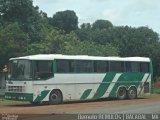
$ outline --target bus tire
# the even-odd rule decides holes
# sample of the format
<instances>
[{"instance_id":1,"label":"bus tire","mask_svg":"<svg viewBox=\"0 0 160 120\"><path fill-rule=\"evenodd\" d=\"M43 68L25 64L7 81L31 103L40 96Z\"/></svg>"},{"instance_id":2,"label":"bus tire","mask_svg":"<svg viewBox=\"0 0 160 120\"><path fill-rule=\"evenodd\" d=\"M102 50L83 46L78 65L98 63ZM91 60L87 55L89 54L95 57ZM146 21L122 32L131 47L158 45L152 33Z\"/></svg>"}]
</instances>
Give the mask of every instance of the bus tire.
<instances>
[{"instance_id":1,"label":"bus tire","mask_svg":"<svg viewBox=\"0 0 160 120\"><path fill-rule=\"evenodd\" d=\"M127 91L125 87L120 87L118 90L117 95L117 99L121 100L126 99L127 95Z\"/></svg>"},{"instance_id":2,"label":"bus tire","mask_svg":"<svg viewBox=\"0 0 160 120\"><path fill-rule=\"evenodd\" d=\"M131 87L131 89L130 87L127 93L128 100L129 99L133 99L137 98L137 89L135 87Z\"/></svg>"},{"instance_id":3,"label":"bus tire","mask_svg":"<svg viewBox=\"0 0 160 120\"><path fill-rule=\"evenodd\" d=\"M61 104L62 102L62 95L60 91L58 90L54 90L50 93L49 100L49 104L52 105Z\"/></svg>"}]
</instances>

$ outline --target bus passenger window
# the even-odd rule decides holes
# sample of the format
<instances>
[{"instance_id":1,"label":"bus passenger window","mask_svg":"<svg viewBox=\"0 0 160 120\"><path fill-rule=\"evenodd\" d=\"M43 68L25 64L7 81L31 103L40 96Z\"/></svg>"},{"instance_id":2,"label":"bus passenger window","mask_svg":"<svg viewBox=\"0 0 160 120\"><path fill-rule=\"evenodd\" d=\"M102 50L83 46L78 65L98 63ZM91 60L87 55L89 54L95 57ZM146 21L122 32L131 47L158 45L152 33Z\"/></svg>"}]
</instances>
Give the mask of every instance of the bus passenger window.
<instances>
[{"instance_id":1,"label":"bus passenger window","mask_svg":"<svg viewBox=\"0 0 160 120\"><path fill-rule=\"evenodd\" d=\"M140 63L138 62L125 62L125 72L140 72Z\"/></svg>"},{"instance_id":2,"label":"bus passenger window","mask_svg":"<svg viewBox=\"0 0 160 120\"><path fill-rule=\"evenodd\" d=\"M57 73L69 73L70 71L69 67L70 65L68 60L56 60L56 63Z\"/></svg>"},{"instance_id":3,"label":"bus passenger window","mask_svg":"<svg viewBox=\"0 0 160 120\"><path fill-rule=\"evenodd\" d=\"M149 71L149 63L145 62L142 62L141 64L140 62L141 72L146 73L150 72Z\"/></svg>"},{"instance_id":4,"label":"bus passenger window","mask_svg":"<svg viewBox=\"0 0 160 120\"><path fill-rule=\"evenodd\" d=\"M125 72L132 72L132 69L131 62L125 62Z\"/></svg>"},{"instance_id":5,"label":"bus passenger window","mask_svg":"<svg viewBox=\"0 0 160 120\"><path fill-rule=\"evenodd\" d=\"M109 68L108 62L106 61L94 61L95 63L94 67L95 65L94 70L94 71L98 73L104 73L108 72Z\"/></svg>"},{"instance_id":6,"label":"bus passenger window","mask_svg":"<svg viewBox=\"0 0 160 120\"><path fill-rule=\"evenodd\" d=\"M110 72L123 72L124 70L124 62L116 61L111 61L110 64Z\"/></svg>"},{"instance_id":7,"label":"bus passenger window","mask_svg":"<svg viewBox=\"0 0 160 120\"><path fill-rule=\"evenodd\" d=\"M138 62L131 62L132 72L140 72L140 63Z\"/></svg>"},{"instance_id":8,"label":"bus passenger window","mask_svg":"<svg viewBox=\"0 0 160 120\"><path fill-rule=\"evenodd\" d=\"M80 73L93 73L93 61L83 60L78 60L76 61L75 62L75 72Z\"/></svg>"},{"instance_id":9,"label":"bus passenger window","mask_svg":"<svg viewBox=\"0 0 160 120\"><path fill-rule=\"evenodd\" d=\"M52 61L36 61L35 64L34 72L35 76L34 74L35 78L36 79L47 79L53 76L53 67L52 69L53 64Z\"/></svg>"}]
</instances>

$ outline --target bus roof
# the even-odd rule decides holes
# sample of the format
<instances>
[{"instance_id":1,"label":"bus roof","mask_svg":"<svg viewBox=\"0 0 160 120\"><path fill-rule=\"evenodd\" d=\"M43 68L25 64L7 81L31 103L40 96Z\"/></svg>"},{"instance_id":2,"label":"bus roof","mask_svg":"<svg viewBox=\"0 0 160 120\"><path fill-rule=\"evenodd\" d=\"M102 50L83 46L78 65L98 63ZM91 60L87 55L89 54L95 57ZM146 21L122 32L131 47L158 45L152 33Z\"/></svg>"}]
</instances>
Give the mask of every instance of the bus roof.
<instances>
[{"instance_id":1,"label":"bus roof","mask_svg":"<svg viewBox=\"0 0 160 120\"><path fill-rule=\"evenodd\" d=\"M20 59L35 60L47 60L62 59L66 59L75 60L73 59L80 60L107 60L111 61L109 60L114 61L137 61L142 62L140 61L145 62L150 62L150 58L144 57L120 57L110 56L108 57L96 56L80 55L70 55L54 54L36 54L38 55L33 55L21 57L11 58L10 60Z\"/></svg>"}]
</instances>

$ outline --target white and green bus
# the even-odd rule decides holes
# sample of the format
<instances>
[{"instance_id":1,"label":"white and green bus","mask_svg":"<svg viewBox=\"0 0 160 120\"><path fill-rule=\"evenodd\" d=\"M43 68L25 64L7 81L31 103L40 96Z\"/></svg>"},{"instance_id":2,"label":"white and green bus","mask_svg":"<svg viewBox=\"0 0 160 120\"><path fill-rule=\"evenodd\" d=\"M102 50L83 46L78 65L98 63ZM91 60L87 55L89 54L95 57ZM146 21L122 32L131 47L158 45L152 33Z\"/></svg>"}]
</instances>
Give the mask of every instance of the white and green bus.
<instances>
[{"instance_id":1,"label":"white and green bus","mask_svg":"<svg viewBox=\"0 0 160 120\"><path fill-rule=\"evenodd\" d=\"M148 95L151 93L151 85L153 72L151 59L143 57L127 57L123 58L119 57L104 57L81 55L71 55L49 54L39 54L35 55L13 58L11 58L9 64L9 73L7 81L6 86L5 98L9 100L29 101L32 103L39 103L46 102L50 104L59 104L65 101L88 100L104 98L110 97L114 97L120 99L134 99L141 96Z\"/></svg>"}]
</instances>

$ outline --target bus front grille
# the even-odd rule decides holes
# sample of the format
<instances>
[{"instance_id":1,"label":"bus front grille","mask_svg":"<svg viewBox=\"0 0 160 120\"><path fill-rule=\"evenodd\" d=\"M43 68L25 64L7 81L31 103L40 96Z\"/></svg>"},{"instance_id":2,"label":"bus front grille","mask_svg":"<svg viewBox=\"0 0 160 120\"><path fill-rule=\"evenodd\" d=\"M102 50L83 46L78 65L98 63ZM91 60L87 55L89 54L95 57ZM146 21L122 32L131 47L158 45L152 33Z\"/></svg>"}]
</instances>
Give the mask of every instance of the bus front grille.
<instances>
[{"instance_id":1,"label":"bus front grille","mask_svg":"<svg viewBox=\"0 0 160 120\"><path fill-rule=\"evenodd\" d=\"M25 92L25 86L6 86L6 92L14 92L21 93Z\"/></svg>"}]
</instances>

